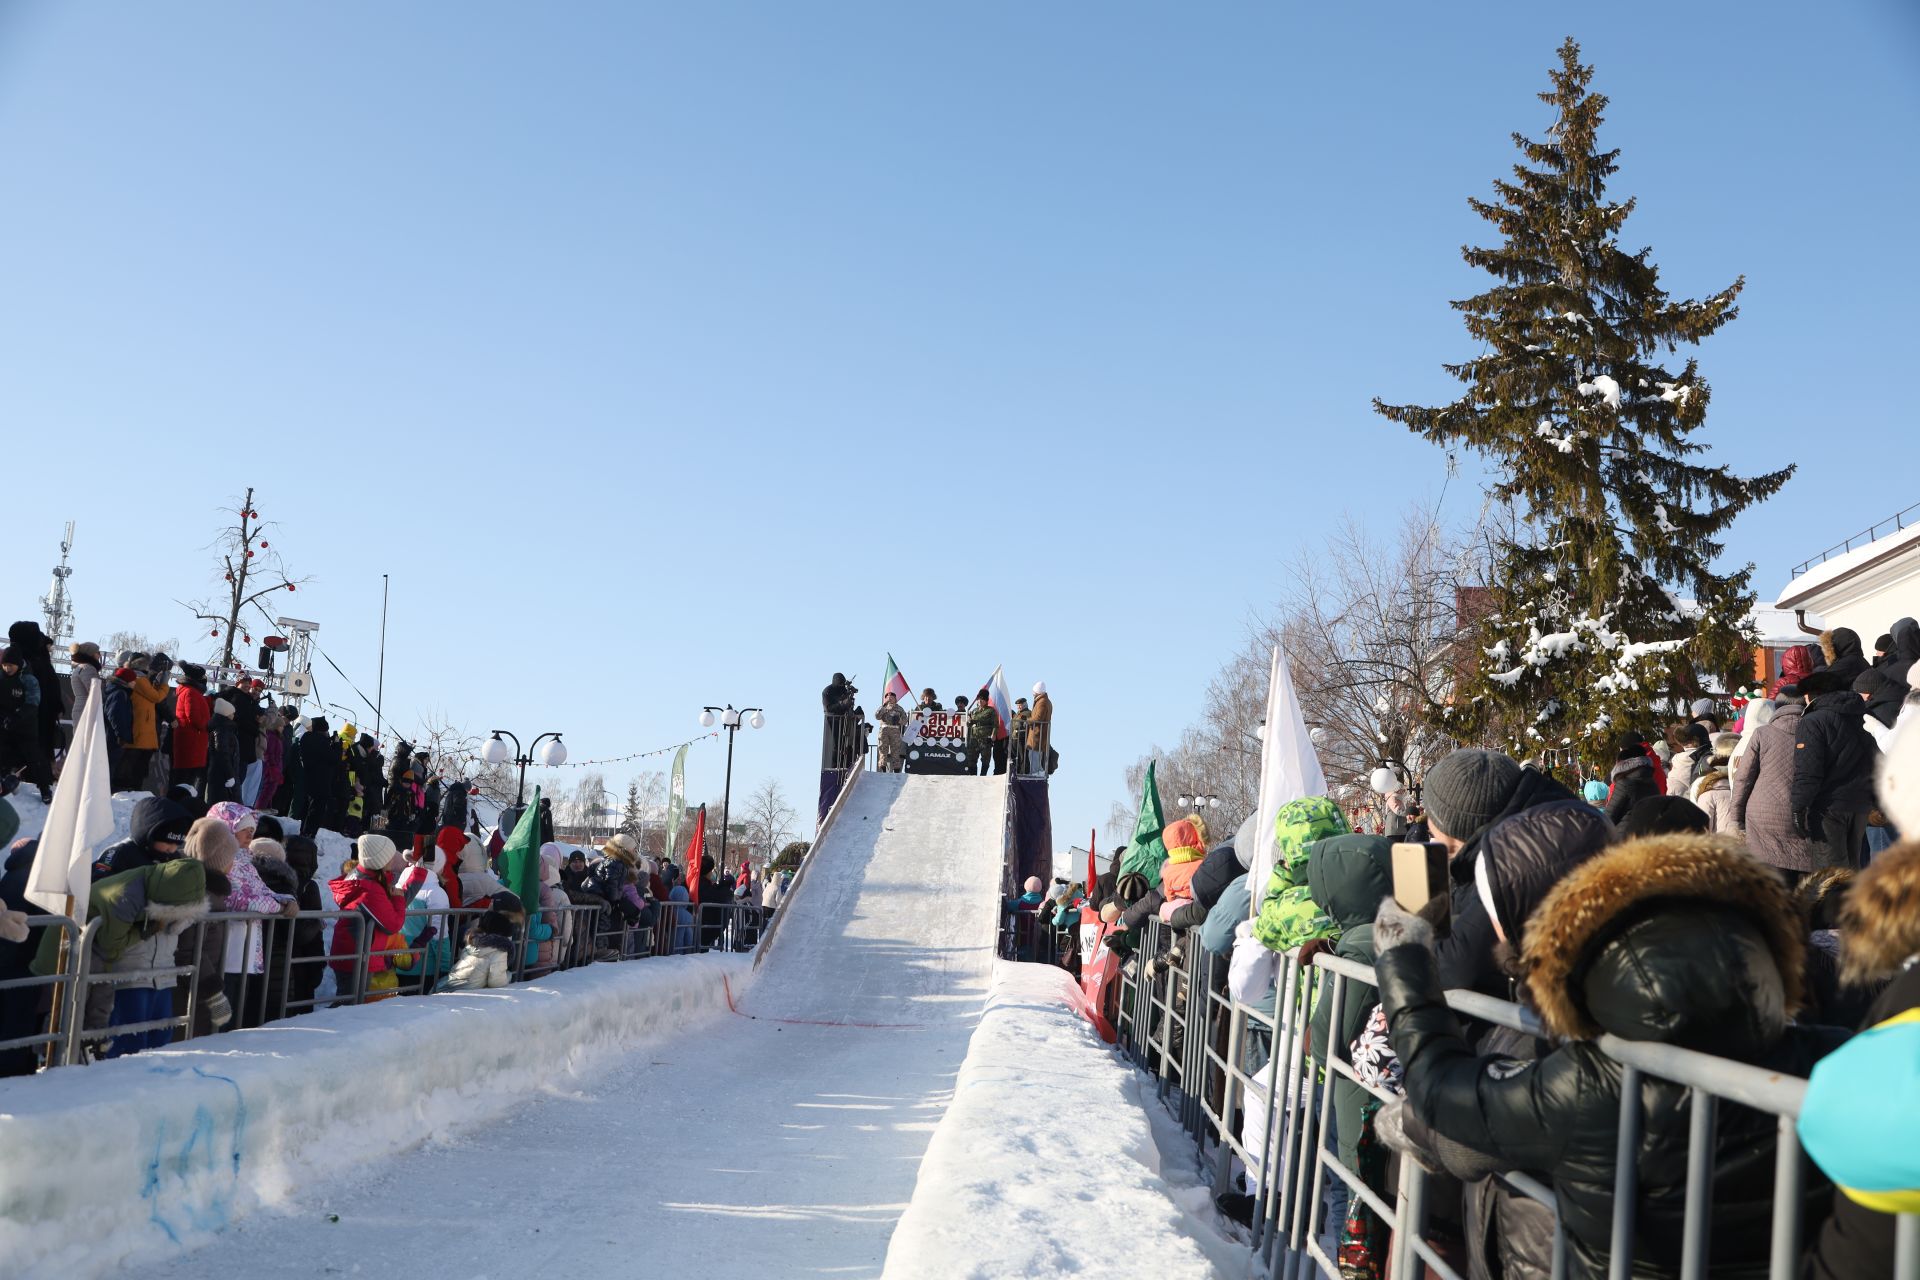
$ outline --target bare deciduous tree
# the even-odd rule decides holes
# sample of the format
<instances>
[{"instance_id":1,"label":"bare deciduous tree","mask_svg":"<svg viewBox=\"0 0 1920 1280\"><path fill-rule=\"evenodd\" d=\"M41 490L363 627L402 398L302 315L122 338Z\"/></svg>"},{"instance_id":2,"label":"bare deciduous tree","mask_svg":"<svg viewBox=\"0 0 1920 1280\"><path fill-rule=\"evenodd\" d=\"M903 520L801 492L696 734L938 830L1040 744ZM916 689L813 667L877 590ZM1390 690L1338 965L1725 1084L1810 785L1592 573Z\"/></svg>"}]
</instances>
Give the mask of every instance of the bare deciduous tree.
<instances>
[{"instance_id":1,"label":"bare deciduous tree","mask_svg":"<svg viewBox=\"0 0 1920 1280\"><path fill-rule=\"evenodd\" d=\"M772 859L774 850L783 846L792 834L790 826L797 813L787 801L777 780L767 779L749 796L739 815L748 828L755 859L762 866Z\"/></svg>"},{"instance_id":2,"label":"bare deciduous tree","mask_svg":"<svg viewBox=\"0 0 1920 1280\"><path fill-rule=\"evenodd\" d=\"M1156 747L1126 770L1126 797L1111 810L1106 834L1117 842L1131 836L1147 760L1157 760L1156 778L1165 816L1180 816L1179 795L1217 795L1220 803L1204 810L1212 840L1228 837L1258 804L1260 746L1272 648L1284 646L1316 751L1334 797L1350 807L1371 803L1367 777L1384 761L1413 781L1454 744L1444 726L1460 668L1459 593L1484 581L1486 539L1448 533L1432 511L1414 507L1406 513L1394 538L1377 540L1351 521L1295 563L1291 588L1272 614L1253 623L1243 646L1227 659L1206 690L1200 717L1170 750Z\"/></svg>"},{"instance_id":3,"label":"bare deciduous tree","mask_svg":"<svg viewBox=\"0 0 1920 1280\"><path fill-rule=\"evenodd\" d=\"M217 555L216 571L223 576L212 596L181 604L202 621L213 624L212 635L221 642L217 666L224 671L234 667L235 642L250 643L252 620L242 618L249 605L265 611L260 602L281 591L292 591L308 580L290 577L278 552L265 535L278 526L263 521L253 505L254 489L250 486L235 506L221 510L233 517L233 523L220 530L210 547Z\"/></svg>"},{"instance_id":4,"label":"bare deciduous tree","mask_svg":"<svg viewBox=\"0 0 1920 1280\"><path fill-rule=\"evenodd\" d=\"M518 781L517 771L510 765L488 765L480 757L482 738L455 725L444 711L433 709L422 714L417 731L411 742L416 757L424 757L430 766L449 778L466 780L473 791L502 806L511 805L515 800Z\"/></svg>"},{"instance_id":5,"label":"bare deciduous tree","mask_svg":"<svg viewBox=\"0 0 1920 1280\"><path fill-rule=\"evenodd\" d=\"M599 826L612 826L612 820L604 814L611 798L604 774L596 770L587 770L564 794L556 788L554 795L554 813L556 825L581 829L591 836Z\"/></svg>"},{"instance_id":6,"label":"bare deciduous tree","mask_svg":"<svg viewBox=\"0 0 1920 1280\"><path fill-rule=\"evenodd\" d=\"M125 630L119 630L109 634L100 644L104 657L110 662L116 659L119 653L129 651L150 655L157 652L162 652L172 656L180 653L180 641L176 638L156 640L140 632Z\"/></svg>"},{"instance_id":7,"label":"bare deciduous tree","mask_svg":"<svg viewBox=\"0 0 1920 1280\"><path fill-rule=\"evenodd\" d=\"M1391 541L1376 540L1351 520L1294 565L1294 587L1268 637L1284 645L1329 787L1349 800L1365 797L1367 775L1384 762L1406 778L1417 778L1454 744L1442 726L1457 682L1456 610L1461 588L1472 585L1479 563L1474 538L1449 535L1432 510L1409 509Z\"/></svg>"}]
</instances>

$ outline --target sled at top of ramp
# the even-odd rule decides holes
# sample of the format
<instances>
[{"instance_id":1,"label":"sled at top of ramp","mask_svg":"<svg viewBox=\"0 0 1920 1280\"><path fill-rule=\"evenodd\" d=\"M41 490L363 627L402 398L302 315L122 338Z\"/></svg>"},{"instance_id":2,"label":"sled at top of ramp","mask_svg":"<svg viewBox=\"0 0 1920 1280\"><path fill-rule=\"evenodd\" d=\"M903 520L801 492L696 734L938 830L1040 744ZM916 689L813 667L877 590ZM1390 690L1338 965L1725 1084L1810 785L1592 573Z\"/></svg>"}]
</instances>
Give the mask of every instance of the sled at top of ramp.
<instances>
[{"instance_id":1,"label":"sled at top of ramp","mask_svg":"<svg viewBox=\"0 0 1920 1280\"><path fill-rule=\"evenodd\" d=\"M923 1027L977 1014L990 980L998 932L1007 790L1006 778L861 773L785 899L754 980L742 995L740 1011L754 1017L868 1027Z\"/></svg>"}]
</instances>

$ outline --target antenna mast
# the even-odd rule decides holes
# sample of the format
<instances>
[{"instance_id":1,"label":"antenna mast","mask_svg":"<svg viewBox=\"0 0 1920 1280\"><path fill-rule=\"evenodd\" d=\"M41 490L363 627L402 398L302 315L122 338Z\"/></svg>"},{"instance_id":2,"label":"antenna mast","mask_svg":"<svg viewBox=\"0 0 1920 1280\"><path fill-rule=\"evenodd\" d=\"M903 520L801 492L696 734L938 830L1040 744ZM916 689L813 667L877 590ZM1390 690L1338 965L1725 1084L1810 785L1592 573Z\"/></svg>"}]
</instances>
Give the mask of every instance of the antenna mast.
<instances>
[{"instance_id":1,"label":"antenna mast","mask_svg":"<svg viewBox=\"0 0 1920 1280\"><path fill-rule=\"evenodd\" d=\"M53 568L50 592L41 598L45 633L54 642L56 654L62 654L72 640L74 633L72 601L66 585L72 571L68 561L74 538L75 522L69 521L65 523L63 538L60 545L61 556L59 564Z\"/></svg>"}]
</instances>

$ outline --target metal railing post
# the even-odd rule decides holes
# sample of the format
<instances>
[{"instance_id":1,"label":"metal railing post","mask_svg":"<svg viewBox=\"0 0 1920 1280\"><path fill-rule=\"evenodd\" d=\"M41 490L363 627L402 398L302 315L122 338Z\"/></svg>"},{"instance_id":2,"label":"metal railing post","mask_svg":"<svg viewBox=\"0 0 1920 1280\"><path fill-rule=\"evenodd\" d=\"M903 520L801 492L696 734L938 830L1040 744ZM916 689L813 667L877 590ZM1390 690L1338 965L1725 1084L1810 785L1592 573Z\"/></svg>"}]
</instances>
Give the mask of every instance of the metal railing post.
<instances>
[{"instance_id":1,"label":"metal railing post","mask_svg":"<svg viewBox=\"0 0 1920 1280\"><path fill-rule=\"evenodd\" d=\"M1706 1280L1708 1259L1716 1111L1716 1098L1699 1087L1689 1089L1690 1107L1686 1191L1681 1252L1681 1280Z\"/></svg>"},{"instance_id":2,"label":"metal railing post","mask_svg":"<svg viewBox=\"0 0 1920 1280\"><path fill-rule=\"evenodd\" d=\"M355 990L351 1004L356 1007L365 1003L367 988L370 982L372 920L363 913L357 913L354 917L356 950L355 955Z\"/></svg>"},{"instance_id":3,"label":"metal railing post","mask_svg":"<svg viewBox=\"0 0 1920 1280\"><path fill-rule=\"evenodd\" d=\"M1781 1115L1778 1120L1774 1196L1769 1275L1772 1280L1789 1280L1797 1274L1800 1250L1801 1204L1803 1197L1803 1164L1794 1115Z\"/></svg>"},{"instance_id":4,"label":"metal railing post","mask_svg":"<svg viewBox=\"0 0 1920 1280\"><path fill-rule=\"evenodd\" d=\"M1613 1205L1614 1212L1610 1241L1609 1280L1630 1280L1637 1214L1637 1162L1641 1139L1640 1070L1626 1065L1621 1072L1621 1100L1616 1143L1616 1168Z\"/></svg>"},{"instance_id":5,"label":"metal railing post","mask_svg":"<svg viewBox=\"0 0 1920 1280\"><path fill-rule=\"evenodd\" d=\"M87 923L80 937L80 941L70 953L74 961L73 980L69 994L69 1016L63 1055L66 1065L77 1065L86 1006L86 994L89 989L93 942L99 931L102 921L97 917Z\"/></svg>"}]
</instances>

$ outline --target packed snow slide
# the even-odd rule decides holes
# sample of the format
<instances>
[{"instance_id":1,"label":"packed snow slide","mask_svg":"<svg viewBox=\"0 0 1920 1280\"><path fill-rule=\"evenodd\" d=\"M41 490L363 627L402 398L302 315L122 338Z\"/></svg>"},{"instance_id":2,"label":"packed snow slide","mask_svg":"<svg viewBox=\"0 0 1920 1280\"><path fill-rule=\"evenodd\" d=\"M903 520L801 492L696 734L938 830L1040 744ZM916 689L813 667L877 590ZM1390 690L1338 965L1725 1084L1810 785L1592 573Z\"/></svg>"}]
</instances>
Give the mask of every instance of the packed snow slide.
<instances>
[{"instance_id":1,"label":"packed snow slide","mask_svg":"<svg viewBox=\"0 0 1920 1280\"><path fill-rule=\"evenodd\" d=\"M955 1017L977 1017L991 970L999 920L1006 779L864 774L806 866L757 966L761 975L741 1004L753 1016L866 1025L875 1029L920 1028Z\"/></svg>"},{"instance_id":2,"label":"packed snow slide","mask_svg":"<svg viewBox=\"0 0 1920 1280\"><path fill-rule=\"evenodd\" d=\"M1006 780L864 774L815 848L760 962L751 972L717 956L669 963L730 965L733 1009L575 1071L559 1051L551 1077L512 1104L496 1104L439 1127L429 1141L350 1173L290 1187L276 1203L225 1225L206 1247L120 1271L148 1277L405 1272L411 1280L480 1280L545 1272L574 1275L825 1276L878 1276L983 1011L993 973ZM381 1084L357 1110L349 1096L338 1109L339 1140L378 1133L392 1104L391 1084ZM404 1070L424 1080L468 1069L458 1057L413 1061ZM475 1055L485 1054L486 1020L474 1012Z\"/></svg>"}]
</instances>

